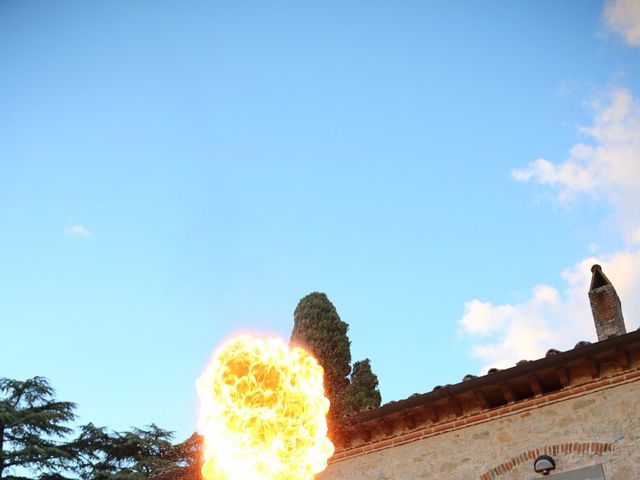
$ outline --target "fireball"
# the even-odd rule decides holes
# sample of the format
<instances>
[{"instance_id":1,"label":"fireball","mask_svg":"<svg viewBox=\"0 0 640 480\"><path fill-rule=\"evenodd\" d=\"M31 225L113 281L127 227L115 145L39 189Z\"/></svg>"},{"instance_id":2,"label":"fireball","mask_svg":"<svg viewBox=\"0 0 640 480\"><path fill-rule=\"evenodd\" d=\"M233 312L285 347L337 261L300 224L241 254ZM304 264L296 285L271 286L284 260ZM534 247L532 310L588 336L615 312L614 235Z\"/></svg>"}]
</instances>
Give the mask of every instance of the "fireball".
<instances>
[{"instance_id":1,"label":"fireball","mask_svg":"<svg viewBox=\"0 0 640 480\"><path fill-rule=\"evenodd\" d=\"M329 408L329 400L324 396L322 368L313 357L300 348L290 348L280 339L242 335L232 338L218 349L197 384L201 407L199 423L205 438L205 462L201 471L205 480L311 480L315 474L323 470L335 448L327 437L326 414Z\"/></svg>"}]
</instances>

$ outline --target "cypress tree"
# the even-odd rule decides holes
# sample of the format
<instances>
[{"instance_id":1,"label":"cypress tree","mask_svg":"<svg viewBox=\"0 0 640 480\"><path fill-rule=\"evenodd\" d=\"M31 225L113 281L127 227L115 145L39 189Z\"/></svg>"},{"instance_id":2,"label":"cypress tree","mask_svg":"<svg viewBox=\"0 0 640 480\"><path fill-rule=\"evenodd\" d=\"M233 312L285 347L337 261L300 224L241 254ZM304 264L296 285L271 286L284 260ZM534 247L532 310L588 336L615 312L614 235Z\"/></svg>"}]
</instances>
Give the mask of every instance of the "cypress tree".
<instances>
[{"instance_id":1,"label":"cypress tree","mask_svg":"<svg viewBox=\"0 0 640 480\"><path fill-rule=\"evenodd\" d=\"M340 422L343 417L357 413L370 407L380 406L381 399L376 375L372 372L369 359L356 362L350 378L351 365L350 341L347 334L348 324L341 320L334 306L324 293L313 292L300 300L294 312L294 325L291 337L291 344L304 348L313 355L324 369L324 380L325 392L331 403L328 419L330 426Z\"/></svg>"},{"instance_id":2,"label":"cypress tree","mask_svg":"<svg viewBox=\"0 0 640 480\"><path fill-rule=\"evenodd\" d=\"M325 392L331 403L329 414L329 421L341 418L348 413L346 390L349 384L350 364L351 360L350 343L347 335L348 325L341 320L334 306L324 293L314 292L301 299L294 312L294 324L291 339L291 344L301 347L313 355L324 369L324 380Z\"/></svg>"}]
</instances>

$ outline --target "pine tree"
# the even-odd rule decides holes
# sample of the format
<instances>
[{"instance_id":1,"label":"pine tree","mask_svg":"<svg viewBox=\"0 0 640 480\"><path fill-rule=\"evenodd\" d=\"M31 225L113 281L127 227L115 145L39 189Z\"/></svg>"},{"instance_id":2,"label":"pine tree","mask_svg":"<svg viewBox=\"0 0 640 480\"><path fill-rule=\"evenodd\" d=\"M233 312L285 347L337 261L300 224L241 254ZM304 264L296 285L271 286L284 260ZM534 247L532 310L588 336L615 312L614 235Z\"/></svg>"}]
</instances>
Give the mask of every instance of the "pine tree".
<instances>
[{"instance_id":1,"label":"pine tree","mask_svg":"<svg viewBox=\"0 0 640 480\"><path fill-rule=\"evenodd\" d=\"M0 378L0 479L26 480L32 478L44 479L61 478L70 461L72 456L69 450L62 441L72 430L66 425L74 419L75 403L56 401L54 390L45 378L39 376L23 381L5 378ZM23 476L24 472L33 473L32 477Z\"/></svg>"},{"instance_id":2,"label":"pine tree","mask_svg":"<svg viewBox=\"0 0 640 480\"><path fill-rule=\"evenodd\" d=\"M378 377L372 372L369 358L354 363L351 378L351 382L349 390L349 404L350 410L356 413L372 408L380 406L381 400L381 396L378 387Z\"/></svg>"},{"instance_id":3,"label":"pine tree","mask_svg":"<svg viewBox=\"0 0 640 480\"><path fill-rule=\"evenodd\" d=\"M83 480L142 480L161 472L181 466L188 466L193 463L191 446L182 444L174 446L171 442L173 434L152 424L142 429L136 428L126 432L112 432L103 427L95 427L92 423L82 427L79 436L71 443L76 459L76 470Z\"/></svg>"},{"instance_id":4,"label":"pine tree","mask_svg":"<svg viewBox=\"0 0 640 480\"><path fill-rule=\"evenodd\" d=\"M175 459L177 466L183 468L183 478L200 478L200 473L204 459L204 437L198 433L194 433L182 443L175 445Z\"/></svg>"}]
</instances>

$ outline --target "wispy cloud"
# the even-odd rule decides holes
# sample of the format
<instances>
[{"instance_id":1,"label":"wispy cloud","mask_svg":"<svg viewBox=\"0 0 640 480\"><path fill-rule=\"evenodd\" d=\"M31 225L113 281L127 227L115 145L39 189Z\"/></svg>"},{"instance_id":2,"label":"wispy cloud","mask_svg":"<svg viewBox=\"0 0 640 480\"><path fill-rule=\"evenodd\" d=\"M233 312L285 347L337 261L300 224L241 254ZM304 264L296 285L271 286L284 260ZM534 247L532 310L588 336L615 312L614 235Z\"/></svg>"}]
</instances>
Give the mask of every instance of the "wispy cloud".
<instances>
[{"instance_id":1,"label":"wispy cloud","mask_svg":"<svg viewBox=\"0 0 640 480\"><path fill-rule=\"evenodd\" d=\"M610 91L605 97L594 102L595 118L592 126L579 128L590 142L576 144L570 151L568 160L557 164L541 158L520 169L512 170L512 177L519 181L535 181L553 188L559 202L565 204L574 202L582 195L604 197L614 208L617 221L629 241L633 243L640 243L640 165L640 104L627 89L620 88Z\"/></svg>"},{"instance_id":2,"label":"wispy cloud","mask_svg":"<svg viewBox=\"0 0 640 480\"><path fill-rule=\"evenodd\" d=\"M622 36L627 43L632 46L640 46L640 2L637 0L608 0L603 13L606 24L614 32Z\"/></svg>"},{"instance_id":3,"label":"wispy cloud","mask_svg":"<svg viewBox=\"0 0 640 480\"><path fill-rule=\"evenodd\" d=\"M462 333L474 342L471 354L483 361L483 368L513 366L518 360L540 358L551 347L563 350L572 348L578 340L595 340L595 332L587 296L591 264L599 263L614 284L622 300L625 321L629 330L640 326L640 299L637 294L640 290L640 180L640 105L627 89L616 89L605 95L604 100L594 103L594 125L580 128L590 142L577 144L571 148L569 158L559 164L541 158L511 173L516 181L534 181L552 189L556 201L563 204L575 202L583 195L603 197L612 206L617 224L625 236L628 245L621 250L588 257L577 262L560 274L566 286L559 290L547 284L536 285L528 299L513 304L495 304L477 299L465 303L465 312L459 323Z\"/></svg>"},{"instance_id":4,"label":"wispy cloud","mask_svg":"<svg viewBox=\"0 0 640 480\"><path fill-rule=\"evenodd\" d=\"M85 227L78 224L76 224L71 226L64 229L64 235L71 237L76 237L93 238L93 233Z\"/></svg>"}]
</instances>

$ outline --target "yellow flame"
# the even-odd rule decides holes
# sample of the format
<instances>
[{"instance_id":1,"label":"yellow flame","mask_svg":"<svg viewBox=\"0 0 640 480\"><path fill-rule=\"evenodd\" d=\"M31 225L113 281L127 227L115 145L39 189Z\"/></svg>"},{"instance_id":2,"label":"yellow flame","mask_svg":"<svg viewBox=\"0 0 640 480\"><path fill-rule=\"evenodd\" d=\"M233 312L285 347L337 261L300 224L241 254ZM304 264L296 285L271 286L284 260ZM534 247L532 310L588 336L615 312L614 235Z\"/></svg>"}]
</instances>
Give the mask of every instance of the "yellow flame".
<instances>
[{"instance_id":1,"label":"yellow flame","mask_svg":"<svg viewBox=\"0 0 640 480\"><path fill-rule=\"evenodd\" d=\"M201 472L206 480L311 480L314 474L323 471L335 448L327 437L326 414L329 408L329 400L324 397L322 368L313 357L300 348L290 348L280 339L240 335L229 340L216 352L197 384L201 404L200 427L205 439L205 462Z\"/></svg>"}]
</instances>

